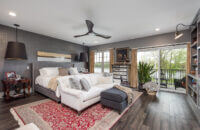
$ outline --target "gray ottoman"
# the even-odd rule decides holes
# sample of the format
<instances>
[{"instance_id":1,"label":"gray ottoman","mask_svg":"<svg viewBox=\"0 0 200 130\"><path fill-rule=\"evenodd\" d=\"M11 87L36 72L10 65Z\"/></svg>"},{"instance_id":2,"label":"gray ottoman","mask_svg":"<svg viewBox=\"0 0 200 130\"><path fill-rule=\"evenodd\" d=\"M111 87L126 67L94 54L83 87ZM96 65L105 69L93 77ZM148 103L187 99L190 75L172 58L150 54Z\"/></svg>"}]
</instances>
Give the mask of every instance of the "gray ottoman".
<instances>
[{"instance_id":1,"label":"gray ottoman","mask_svg":"<svg viewBox=\"0 0 200 130\"><path fill-rule=\"evenodd\" d=\"M107 90L106 90L102 92L101 93L101 103L103 106L111 108L118 111L120 115L121 113L127 106L127 94L124 92L116 88L112 88Z\"/></svg>"}]
</instances>

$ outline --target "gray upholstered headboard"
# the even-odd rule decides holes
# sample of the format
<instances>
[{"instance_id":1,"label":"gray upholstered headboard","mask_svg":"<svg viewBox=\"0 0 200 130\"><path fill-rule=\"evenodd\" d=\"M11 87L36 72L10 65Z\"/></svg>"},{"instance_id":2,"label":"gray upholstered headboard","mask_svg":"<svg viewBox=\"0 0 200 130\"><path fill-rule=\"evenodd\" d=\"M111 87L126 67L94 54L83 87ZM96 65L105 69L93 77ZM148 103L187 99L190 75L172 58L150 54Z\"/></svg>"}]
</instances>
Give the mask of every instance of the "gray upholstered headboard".
<instances>
[{"instance_id":1,"label":"gray upholstered headboard","mask_svg":"<svg viewBox=\"0 0 200 130\"><path fill-rule=\"evenodd\" d=\"M35 81L36 77L40 75L39 70L40 69L46 67L58 67L69 68L73 66L78 68L79 72L81 68L84 68L84 62L51 62L43 61L39 61L34 63L33 62L32 77L33 78L32 81L33 90L34 92Z\"/></svg>"}]
</instances>

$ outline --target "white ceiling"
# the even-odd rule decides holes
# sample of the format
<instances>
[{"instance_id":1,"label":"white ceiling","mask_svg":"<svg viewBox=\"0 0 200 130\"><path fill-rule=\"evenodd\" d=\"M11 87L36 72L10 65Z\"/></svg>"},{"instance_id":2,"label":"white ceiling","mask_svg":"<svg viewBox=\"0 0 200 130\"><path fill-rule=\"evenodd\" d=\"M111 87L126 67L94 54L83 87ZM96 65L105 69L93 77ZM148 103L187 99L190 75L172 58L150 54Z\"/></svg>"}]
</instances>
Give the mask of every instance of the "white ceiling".
<instances>
[{"instance_id":1,"label":"white ceiling","mask_svg":"<svg viewBox=\"0 0 200 130\"><path fill-rule=\"evenodd\" d=\"M190 24L192 20L197 12L200 5L200 0L0 0L0 24L11 26L15 23L20 24L22 29L33 32L49 36L68 41L80 44L84 42L89 46L97 45L132 39L142 37L175 31L175 26L179 23ZM96 32L112 36L112 38L108 40L93 36L88 36L80 38L75 38L72 36L79 34L84 34L87 30L85 22L86 19L91 20L95 24L94 29ZM11 11L15 12L17 15L16 17L12 17L7 14ZM159 32L155 32L155 28L160 28Z\"/></svg>"}]
</instances>

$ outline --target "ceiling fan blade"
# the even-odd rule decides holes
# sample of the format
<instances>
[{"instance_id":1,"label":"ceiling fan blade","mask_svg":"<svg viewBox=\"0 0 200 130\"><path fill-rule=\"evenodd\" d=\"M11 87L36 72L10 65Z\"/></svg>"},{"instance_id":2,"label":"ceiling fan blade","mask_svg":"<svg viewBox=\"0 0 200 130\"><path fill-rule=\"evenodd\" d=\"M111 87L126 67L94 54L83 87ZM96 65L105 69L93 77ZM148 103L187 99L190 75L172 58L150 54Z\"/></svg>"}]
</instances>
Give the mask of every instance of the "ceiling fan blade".
<instances>
[{"instance_id":1,"label":"ceiling fan blade","mask_svg":"<svg viewBox=\"0 0 200 130\"><path fill-rule=\"evenodd\" d=\"M85 33L87 34L79 35L75 35L74 37L76 38L88 35L90 33Z\"/></svg>"},{"instance_id":2,"label":"ceiling fan blade","mask_svg":"<svg viewBox=\"0 0 200 130\"><path fill-rule=\"evenodd\" d=\"M88 32L91 32L89 33L93 32L93 29L94 25L90 20L86 20L86 23L88 28Z\"/></svg>"},{"instance_id":3,"label":"ceiling fan blade","mask_svg":"<svg viewBox=\"0 0 200 130\"><path fill-rule=\"evenodd\" d=\"M112 36L104 35L93 32L95 35L106 39L112 38L110 37Z\"/></svg>"},{"instance_id":4,"label":"ceiling fan blade","mask_svg":"<svg viewBox=\"0 0 200 130\"><path fill-rule=\"evenodd\" d=\"M107 39L111 38L111 36L100 34L94 32L93 29L94 25L90 20L86 20L86 24L88 29L88 33L81 35L75 35L74 37L76 38L88 35L88 34L92 33L96 36L101 37Z\"/></svg>"}]
</instances>

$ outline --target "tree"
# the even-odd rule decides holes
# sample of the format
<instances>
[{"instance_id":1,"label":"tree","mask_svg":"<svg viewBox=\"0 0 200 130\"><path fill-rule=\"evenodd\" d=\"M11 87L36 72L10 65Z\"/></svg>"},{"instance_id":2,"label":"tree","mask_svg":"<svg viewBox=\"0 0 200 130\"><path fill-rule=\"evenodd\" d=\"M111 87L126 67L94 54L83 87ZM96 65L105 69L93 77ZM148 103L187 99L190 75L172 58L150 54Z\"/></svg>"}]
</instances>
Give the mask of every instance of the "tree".
<instances>
[{"instance_id":1,"label":"tree","mask_svg":"<svg viewBox=\"0 0 200 130\"><path fill-rule=\"evenodd\" d=\"M166 50L161 50L161 69L185 69L186 66L187 52L186 48L182 48L178 49Z\"/></svg>"}]
</instances>

